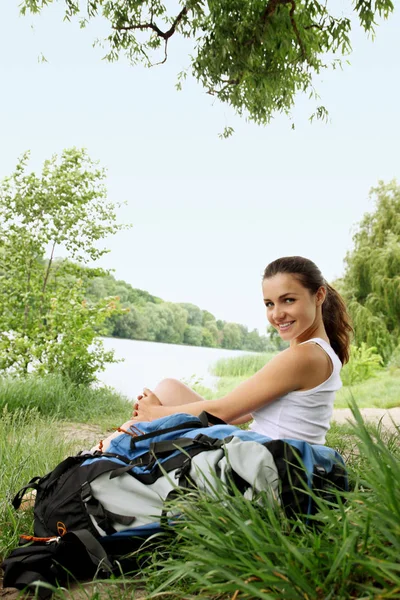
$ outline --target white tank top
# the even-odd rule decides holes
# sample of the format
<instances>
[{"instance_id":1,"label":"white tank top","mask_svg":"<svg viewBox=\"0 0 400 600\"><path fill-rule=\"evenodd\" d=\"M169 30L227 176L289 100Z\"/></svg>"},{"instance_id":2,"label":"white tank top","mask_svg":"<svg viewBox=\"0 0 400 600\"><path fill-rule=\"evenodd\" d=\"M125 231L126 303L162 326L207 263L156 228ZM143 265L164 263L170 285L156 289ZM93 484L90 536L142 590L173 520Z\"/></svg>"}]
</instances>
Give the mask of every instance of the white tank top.
<instances>
[{"instance_id":1,"label":"white tank top","mask_svg":"<svg viewBox=\"0 0 400 600\"><path fill-rule=\"evenodd\" d=\"M273 439L298 439L317 444L324 444L326 432L328 431L333 410L335 392L342 387L340 372L342 364L330 345L324 340L320 338L313 338L302 343L316 343L326 352L332 361L333 369L329 378L319 385L311 389L303 391L293 391L257 410L252 415L254 420L250 429Z\"/></svg>"}]
</instances>

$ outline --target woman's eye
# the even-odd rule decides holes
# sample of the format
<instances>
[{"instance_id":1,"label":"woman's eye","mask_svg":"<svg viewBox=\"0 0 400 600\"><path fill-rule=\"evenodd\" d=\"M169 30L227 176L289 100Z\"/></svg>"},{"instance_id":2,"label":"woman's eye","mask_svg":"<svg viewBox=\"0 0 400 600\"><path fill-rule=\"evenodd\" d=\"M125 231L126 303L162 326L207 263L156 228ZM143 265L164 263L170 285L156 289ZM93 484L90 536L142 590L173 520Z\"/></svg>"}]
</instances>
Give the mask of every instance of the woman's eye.
<instances>
[{"instance_id":1,"label":"woman's eye","mask_svg":"<svg viewBox=\"0 0 400 600\"><path fill-rule=\"evenodd\" d=\"M296 300L292 298L286 298L285 301L286 302L291 304L292 303Z\"/></svg>"},{"instance_id":2,"label":"woman's eye","mask_svg":"<svg viewBox=\"0 0 400 600\"><path fill-rule=\"evenodd\" d=\"M265 305L267 308L271 308L273 305L273 303L271 302L266 302Z\"/></svg>"}]
</instances>

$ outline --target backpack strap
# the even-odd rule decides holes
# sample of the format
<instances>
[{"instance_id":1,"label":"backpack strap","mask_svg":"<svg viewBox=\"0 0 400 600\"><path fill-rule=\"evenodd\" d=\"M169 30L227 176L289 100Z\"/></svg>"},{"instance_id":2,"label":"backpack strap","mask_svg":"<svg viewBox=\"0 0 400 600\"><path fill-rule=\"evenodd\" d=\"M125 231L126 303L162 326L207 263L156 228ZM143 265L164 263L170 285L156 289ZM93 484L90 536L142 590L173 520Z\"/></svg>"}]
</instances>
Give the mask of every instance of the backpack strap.
<instances>
[{"instance_id":1,"label":"backpack strap","mask_svg":"<svg viewBox=\"0 0 400 600\"><path fill-rule=\"evenodd\" d=\"M227 425L227 423L223 420L216 416L205 411L200 415L199 419L201 416L203 419L203 415L205 415L207 419L208 423L208 425Z\"/></svg>"},{"instance_id":2,"label":"backpack strap","mask_svg":"<svg viewBox=\"0 0 400 600\"><path fill-rule=\"evenodd\" d=\"M33 477L28 484L18 491L12 502L13 507L18 510L25 494L30 489L35 489L37 492L39 487L45 487L47 491L59 478L64 473L75 465L85 461L88 458L92 458L97 456L101 456L101 453L95 453L92 455L82 453L76 456L68 457L58 464L53 471L42 477Z\"/></svg>"},{"instance_id":3,"label":"backpack strap","mask_svg":"<svg viewBox=\"0 0 400 600\"><path fill-rule=\"evenodd\" d=\"M280 496L281 504L287 516L292 517L300 514L307 515L310 511L311 496L308 492L307 475L298 452L295 447L282 440L272 440L264 443L264 445L272 454L278 473L280 481Z\"/></svg>"},{"instance_id":4,"label":"backpack strap","mask_svg":"<svg viewBox=\"0 0 400 600\"><path fill-rule=\"evenodd\" d=\"M165 473L175 469L180 468L187 457L192 457L205 450L214 450L220 448L229 438L221 439L208 437L204 434L200 434L193 438L177 438L173 440L169 440L151 443L149 452L137 458L132 460L124 467L117 468L110 473L110 480L128 472L143 483L148 484L154 483L157 479ZM181 451L181 454L172 457L153 469L159 459L167 456L176 451ZM151 472L142 474L131 471L136 466L145 466Z\"/></svg>"},{"instance_id":5,"label":"backpack strap","mask_svg":"<svg viewBox=\"0 0 400 600\"><path fill-rule=\"evenodd\" d=\"M136 436L132 438L130 444L131 450L135 450L135 445L139 442L166 434L181 430L199 428L208 427L208 417L207 413L203 412L195 419L197 420L187 421L171 427L157 429L148 433L141 435Z\"/></svg>"},{"instance_id":6,"label":"backpack strap","mask_svg":"<svg viewBox=\"0 0 400 600\"><path fill-rule=\"evenodd\" d=\"M193 438L180 438L173 440L154 442L150 445L150 453L157 458L170 453L175 450L179 450L199 445L210 450L219 448L227 441L224 439L212 438L204 434L200 434Z\"/></svg>"},{"instance_id":7,"label":"backpack strap","mask_svg":"<svg viewBox=\"0 0 400 600\"><path fill-rule=\"evenodd\" d=\"M91 561L96 568L97 573L102 577L109 577L113 572L113 567L103 547L90 531L83 529L74 531L68 532L63 536L62 540L69 543L77 540L83 545L86 552Z\"/></svg>"},{"instance_id":8,"label":"backpack strap","mask_svg":"<svg viewBox=\"0 0 400 600\"><path fill-rule=\"evenodd\" d=\"M89 482L86 481L82 486L81 498L85 505L89 515L91 515L98 525L107 535L111 535L116 532L116 530L111 523L118 523L127 527L131 525L136 520L136 516L124 515L120 515L112 512L104 508L104 506L92 495L92 491Z\"/></svg>"},{"instance_id":9,"label":"backpack strap","mask_svg":"<svg viewBox=\"0 0 400 600\"><path fill-rule=\"evenodd\" d=\"M12 501L12 504L15 510L18 510L21 505L23 498L27 491L31 489L35 489L37 492L39 485L39 483L42 478L37 476L37 477L32 478L27 485L20 489Z\"/></svg>"}]
</instances>

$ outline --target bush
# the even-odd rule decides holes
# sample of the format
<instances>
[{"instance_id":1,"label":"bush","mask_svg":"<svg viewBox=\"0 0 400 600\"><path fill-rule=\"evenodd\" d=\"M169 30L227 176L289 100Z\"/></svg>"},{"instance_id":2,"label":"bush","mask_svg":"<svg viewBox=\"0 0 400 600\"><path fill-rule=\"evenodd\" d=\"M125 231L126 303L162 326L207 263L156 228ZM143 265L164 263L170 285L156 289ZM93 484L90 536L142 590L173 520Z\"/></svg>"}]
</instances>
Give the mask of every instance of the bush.
<instances>
[{"instance_id":1,"label":"bush","mask_svg":"<svg viewBox=\"0 0 400 600\"><path fill-rule=\"evenodd\" d=\"M390 358L388 365L391 371L393 371L397 369L400 369L400 345L398 345L393 352Z\"/></svg>"},{"instance_id":2,"label":"bush","mask_svg":"<svg viewBox=\"0 0 400 600\"><path fill-rule=\"evenodd\" d=\"M383 366L383 362L382 358L378 353L376 347L367 347L366 343L363 342L359 347L352 345L350 352L350 360L343 368L341 372L341 377L344 385L351 385L356 383L360 383L376 375L376 373L382 370Z\"/></svg>"}]
</instances>

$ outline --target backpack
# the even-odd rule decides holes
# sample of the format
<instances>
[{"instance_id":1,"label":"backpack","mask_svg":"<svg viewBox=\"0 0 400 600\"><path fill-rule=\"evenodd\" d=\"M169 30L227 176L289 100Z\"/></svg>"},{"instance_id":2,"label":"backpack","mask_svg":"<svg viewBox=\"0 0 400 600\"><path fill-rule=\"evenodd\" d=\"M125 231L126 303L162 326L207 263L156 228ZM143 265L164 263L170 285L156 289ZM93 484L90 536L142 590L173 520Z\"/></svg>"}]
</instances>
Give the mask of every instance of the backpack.
<instances>
[{"instance_id":1,"label":"backpack","mask_svg":"<svg viewBox=\"0 0 400 600\"><path fill-rule=\"evenodd\" d=\"M333 449L296 440L272 440L266 436L226 424L205 412L198 417L186 414L175 414L150 422L143 422L112 440L106 452L84 453L67 458L45 477L34 477L13 499L13 507L18 509L28 488L36 489L34 512L34 536L23 536L19 546L3 563L5 587L26 588L39 581L52 585L64 584L71 578L79 580L97 577L108 577L114 573L134 570L140 557L138 550L146 540L157 539L157 535L170 531L171 516L166 509L166 502L176 494L197 488L212 495L216 476L228 491L234 486L250 501L262 491L272 503L278 501L288 516L308 516L315 513L315 496L335 499L335 489L347 490L348 484L346 471L342 457ZM48 587L39 587L39 596L44 597L50 593Z\"/></svg>"}]
</instances>

